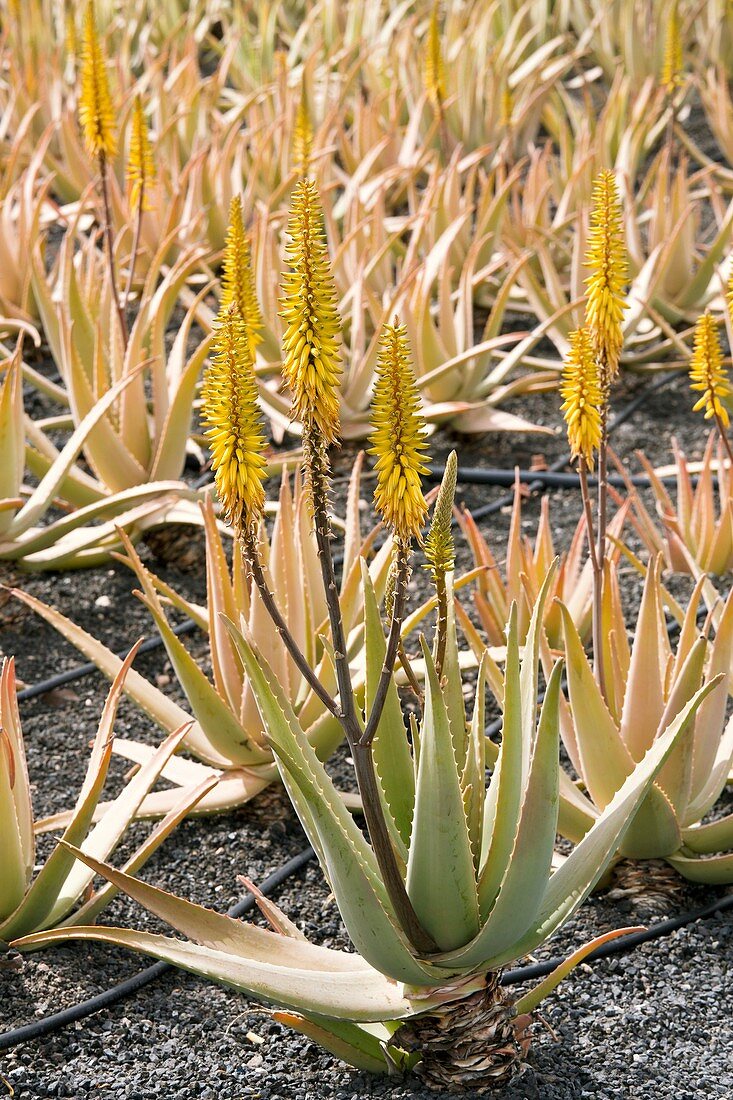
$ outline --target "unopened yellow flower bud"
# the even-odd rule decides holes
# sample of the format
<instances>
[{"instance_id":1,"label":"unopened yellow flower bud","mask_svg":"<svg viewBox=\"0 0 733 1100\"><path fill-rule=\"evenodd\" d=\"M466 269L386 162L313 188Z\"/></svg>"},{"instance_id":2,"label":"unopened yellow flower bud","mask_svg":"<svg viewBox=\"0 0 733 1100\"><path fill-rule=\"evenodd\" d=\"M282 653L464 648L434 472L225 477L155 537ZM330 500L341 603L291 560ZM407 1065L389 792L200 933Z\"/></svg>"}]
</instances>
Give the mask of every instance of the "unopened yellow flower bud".
<instances>
[{"instance_id":1,"label":"unopened yellow flower bud","mask_svg":"<svg viewBox=\"0 0 733 1100\"><path fill-rule=\"evenodd\" d=\"M424 419L420 410L421 404L410 359L405 327L396 323L386 327L382 337L372 409L373 434L369 437L372 444L369 453L376 456L377 483L374 495L375 506L387 525L391 527L399 540L419 536L427 513L427 505L421 488L421 476L428 471L422 460L422 454L426 449Z\"/></svg>"},{"instance_id":2,"label":"unopened yellow flower bud","mask_svg":"<svg viewBox=\"0 0 733 1100\"><path fill-rule=\"evenodd\" d=\"M292 413L309 435L317 434L324 444L336 443L340 432L339 399L338 391L341 375L339 345L341 322L337 308L337 295L331 270L320 202L315 182L302 178L294 187L288 231L289 242L286 248L286 260L291 270L283 277L280 315L286 324L283 342L283 374L292 394Z\"/></svg>"},{"instance_id":3,"label":"unopened yellow flower bud","mask_svg":"<svg viewBox=\"0 0 733 1100\"><path fill-rule=\"evenodd\" d=\"M262 341L261 331L263 322L256 291L249 239L244 226L241 198L238 194L231 199L228 227L223 260L221 304L222 313L234 305L242 321L253 361L257 347Z\"/></svg>"},{"instance_id":4,"label":"unopened yellow flower bud","mask_svg":"<svg viewBox=\"0 0 733 1100\"><path fill-rule=\"evenodd\" d=\"M453 507L457 482L458 460L456 452L452 451L448 457L440 487L434 506L432 522L424 546L426 566L431 572L434 579L439 575L452 571L454 567L454 542L452 529Z\"/></svg>"},{"instance_id":5,"label":"unopened yellow flower bud","mask_svg":"<svg viewBox=\"0 0 733 1100\"><path fill-rule=\"evenodd\" d=\"M133 105L128 163L127 168L127 179L131 186L130 197L130 205L134 210L142 197L142 210L150 210L149 189L155 180L155 171L149 134L141 97L136 95Z\"/></svg>"},{"instance_id":6,"label":"unopened yellow flower bud","mask_svg":"<svg viewBox=\"0 0 733 1100\"><path fill-rule=\"evenodd\" d=\"M217 492L228 521L236 531L241 532L252 529L260 519L264 508L265 440L261 414L257 402L257 389L249 347L240 318L233 307L218 316L214 356L204 378L202 416L207 427L206 434L211 452Z\"/></svg>"},{"instance_id":7,"label":"unopened yellow flower bud","mask_svg":"<svg viewBox=\"0 0 733 1100\"><path fill-rule=\"evenodd\" d=\"M587 329L582 327L570 335L570 347L564 367L560 390L563 401L561 408L565 418L572 459L581 456L592 471L594 465L594 456L601 443L601 410L604 400L600 382L598 365Z\"/></svg>"},{"instance_id":8,"label":"unopened yellow flower bud","mask_svg":"<svg viewBox=\"0 0 733 1100\"><path fill-rule=\"evenodd\" d=\"M424 73L424 82L428 98L436 110L440 110L445 97L445 70L440 35L438 8L437 2L433 7L430 19L425 50Z\"/></svg>"},{"instance_id":9,"label":"unopened yellow flower bud","mask_svg":"<svg viewBox=\"0 0 733 1100\"><path fill-rule=\"evenodd\" d=\"M729 413L721 399L731 396L733 392L729 383L727 370L723 365L722 351L716 322L708 311L696 323L692 356L689 365L689 374L693 391L699 391L702 395L693 406L693 411L705 410L704 419L717 419L723 427L728 427L730 422Z\"/></svg>"},{"instance_id":10,"label":"unopened yellow flower bud","mask_svg":"<svg viewBox=\"0 0 733 1100\"><path fill-rule=\"evenodd\" d=\"M309 173L312 151L313 139L313 128L308 108L305 84L304 82L295 117L292 142L292 157L294 166L301 177Z\"/></svg>"},{"instance_id":11,"label":"unopened yellow flower bud","mask_svg":"<svg viewBox=\"0 0 733 1100\"><path fill-rule=\"evenodd\" d=\"M662 85L669 95L682 83L683 73L683 52L681 26L678 4L674 2L667 25L661 80Z\"/></svg>"},{"instance_id":12,"label":"unopened yellow flower bud","mask_svg":"<svg viewBox=\"0 0 733 1100\"><path fill-rule=\"evenodd\" d=\"M626 303L623 290L627 274L627 262L621 223L621 212L614 175L609 171L601 171L594 184L589 241L586 263L591 272L587 280L586 324L594 352L599 362L601 386L607 387L617 374L623 342L622 322Z\"/></svg>"}]
</instances>

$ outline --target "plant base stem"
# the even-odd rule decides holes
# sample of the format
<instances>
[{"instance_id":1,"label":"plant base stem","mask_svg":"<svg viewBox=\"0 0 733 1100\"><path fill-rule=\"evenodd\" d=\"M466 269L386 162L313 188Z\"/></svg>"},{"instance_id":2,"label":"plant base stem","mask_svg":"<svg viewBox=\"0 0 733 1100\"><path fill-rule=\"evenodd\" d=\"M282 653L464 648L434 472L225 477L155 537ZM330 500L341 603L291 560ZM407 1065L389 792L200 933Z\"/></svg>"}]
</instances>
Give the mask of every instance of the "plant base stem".
<instances>
[{"instance_id":1,"label":"plant base stem","mask_svg":"<svg viewBox=\"0 0 733 1100\"><path fill-rule=\"evenodd\" d=\"M517 1017L512 1003L500 985L500 972L486 974L486 986L459 1000L451 1001L427 1013L410 1018L394 1035L393 1044L411 1053L418 1053L421 1059L415 1070L427 1087L442 1095L471 1091L478 1095L495 1091L504 1087L520 1069L529 1043L524 1033L530 1021L527 1017Z\"/></svg>"}]
</instances>

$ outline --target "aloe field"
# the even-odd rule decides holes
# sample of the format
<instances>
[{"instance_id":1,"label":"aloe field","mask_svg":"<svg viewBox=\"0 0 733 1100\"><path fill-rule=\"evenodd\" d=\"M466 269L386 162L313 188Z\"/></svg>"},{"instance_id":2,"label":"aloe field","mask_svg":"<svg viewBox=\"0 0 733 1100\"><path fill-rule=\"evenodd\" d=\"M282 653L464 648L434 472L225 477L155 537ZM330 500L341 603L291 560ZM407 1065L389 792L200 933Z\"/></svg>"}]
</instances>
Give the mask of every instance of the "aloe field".
<instances>
[{"instance_id":1,"label":"aloe field","mask_svg":"<svg viewBox=\"0 0 733 1100\"><path fill-rule=\"evenodd\" d=\"M509 1100L650 1097L704 1100L733 1096L733 591L733 5L721 0L83 0L0 0L0 1097L251 1100L336 1100L498 1096Z\"/></svg>"}]
</instances>

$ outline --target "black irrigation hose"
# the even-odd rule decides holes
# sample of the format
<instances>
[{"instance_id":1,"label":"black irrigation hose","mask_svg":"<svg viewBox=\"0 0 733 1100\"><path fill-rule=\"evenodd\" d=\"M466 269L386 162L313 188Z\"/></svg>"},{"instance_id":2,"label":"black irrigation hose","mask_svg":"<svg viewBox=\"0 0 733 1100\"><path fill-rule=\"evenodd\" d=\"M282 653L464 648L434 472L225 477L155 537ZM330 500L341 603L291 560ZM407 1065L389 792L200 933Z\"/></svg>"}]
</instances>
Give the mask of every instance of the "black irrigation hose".
<instances>
[{"instance_id":1,"label":"black irrigation hose","mask_svg":"<svg viewBox=\"0 0 733 1100\"><path fill-rule=\"evenodd\" d=\"M644 386L639 394L613 416L608 427L609 435L625 422L643 405L650 395L660 390L684 374L685 370L675 370L658 378ZM532 481L527 484L530 492L540 491L546 487L544 476L562 472L567 465L567 457L556 460L546 471L538 472ZM490 503L472 511L472 518L479 519L494 514L513 503L514 496L511 492ZM573 485L579 485L576 478Z\"/></svg>"},{"instance_id":2,"label":"black irrigation hose","mask_svg":"<svg viewBox=\"0 0 733 1100\"><path fill-rule=\"evenodd\" d=\"M459 466L457 472L457 483L502 487L514 485L516 480L529 484L530 489L580 489L579 476L573 472L559 472L552 467L541 471L519 469L509 470L503 468L463 467ZM618 475L609 475L607 481L611 486L623 488L628 484L641 487L648 487L651 483L648 475L634 475L625 479ZM443 469L436 465L429 465L429 480L442 481ZM676 483L676 478L674 474L658 479L664 483ZM598 479L592 475L588 477L588 485L595 488ZM473 515L480 514L482 510L478 509ZM566 459L561 462L566 466Z\"/></svg>"},{"instance_id":3,"label":"black irrigation hose","mask_svg":"<svg viewBox=\"0 0 733 1100\"><path fill-rule=\"evenodd\" d=\"M17 693L17 700L22 701L32 699L100 670L95 662L87 662L31 686L26 687ZM156 636L144 641L139 648L138 654L149 652L161 647L164 643L162 637ZM192 632L199 625L192 620L186 620L173 628L173 632L178 636ZM118 658L122 660L127 656L129 648L116 654Z\"/></svg>"},{"instance_id":4,"label":"black irrigation hose","mask_svg":"<svg viewBox=\"0 0 733 1100\"><path fill-rule=\"evenodd\" d=\"M55 1032L70 1024L86 1018L100 1010L112 1006L132 995L175 967L171 964L159 961L130 978L85 1001L29 1024L0 1035L0 1051L9 1050L22 1044ZM284 864L264 880L259 888L267 897L316 857L313 849L309 846ZM229 910L227 915L234 918L242 917L254 909L256 902L252 894L247 893L238 903Z\"/></svg>"},{"instance_id":5,"label":"black irrigation hose","mask_svg":"<svg viewBox=\"0 0 733 1100\"><path fill-rule=\"evenodd\" d=\"M662 938L696 921L733 908L733 894L728 894L699 910L689 911L672 918L652 924L649 928L620 937L598 947L585 958L584 962L591 962L598 959L607 958L626 953L645 943ZM565 961L566 956L560 956L511 970L505 971L501 979L502 985L511 985L543 978L549 974Z\"/></svg>"}]
</instances>

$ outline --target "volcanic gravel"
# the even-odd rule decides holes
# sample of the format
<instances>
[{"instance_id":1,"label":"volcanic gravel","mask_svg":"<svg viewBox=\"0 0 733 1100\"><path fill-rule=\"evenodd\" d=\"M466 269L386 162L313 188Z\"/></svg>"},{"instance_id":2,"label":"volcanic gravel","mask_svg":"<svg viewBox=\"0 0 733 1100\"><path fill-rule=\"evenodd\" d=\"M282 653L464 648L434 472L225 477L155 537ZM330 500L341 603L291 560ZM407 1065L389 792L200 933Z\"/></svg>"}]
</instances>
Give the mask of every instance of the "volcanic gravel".
<instances>
[{"instance_id":1,"label":"volcanic gravel","mask_svg":"<svg viewBox=\"0 0 733 1100\"><path fill-rule=\"evenodd\" d=\"M172 970L131 999L53 1035L0 1054L0 1094L23 1100L39 1097L232 1100L350 1100L431 1096L415 1080L357 1074L309 1041L274 1022L265 1009L232 991ZM511 1099L670 1098L685 1100L733 1097L733 925L730 912L707 918L625 956L580 967L542 1007L525 1071L504 1095ZM224 911L240 897L236 876L242 872L259 882L305 846L305 838L283 791L273 787L249 805L219 818L187 820L144 869L144 879ZM106 690L102 677L94 675L21 705L37 816L66 808L76 795ZM0 1031L10 1030L95 994L142 969L148 960L99 945L70 944L27 956L20 971L0 966ZM57 606L116 650L154 632L144 608L130 595L133 577L122 565L75 574L21 576L22 587ZM436 436L431 450L438 463L455 444L463 465L525 466L539 453L550 463L564 452L554 397L532 397L513 409L553 428L553 434L471 439ZM613 444L631 469L633 448L643 444L655 462L668 462L671 426L692 457L699 457L704 441L699 422L690 416L688 391L682 379L656 395L617 434ZM16 655L19 676L29 685L80 662L79 655L33 614L11 602L0 608L2 652ZM310 865L281 888L275 898L305 933L316 942L349 948L338 912L316 865ZM613 903L601 895L593 897L537 957L561 954L601 931L640 922L632 903ZM580 514L576 493L553 493L549 515L558 546L566 545ZM158 922L121 897L102 915L101 922L161 930ZM183 702L163 649L140 657L135 666ZM202 569L183 571L151 561L150 565L189 598L203 600ZM155 742L160 735L131 703L122 703L117 732ZM510 517L507 510L481 523L497 556L502 557ZM674 911L699 909L725 892L685 886ZM474 507L500 496L501 490L463 486L459 495ZM536 498L525 503L526 533L533 534L539 509ZM336 461L336 475L347 474L355 453L345 449ZM206 646L195 633L185 643L205 664ZM126 766L120 761L113 767L112 786L120 781ZM335 766L344 777L349 769L342 752ZM126 844L143 835L146 826L137 824ZM638 593L638 582L625 572L627 589ZM423 571L416 569L413 584L424 585ZM44 840L39 859L53 842ZM637 382L616 403L621 406Z\"/></svg>"}]
</instances>

